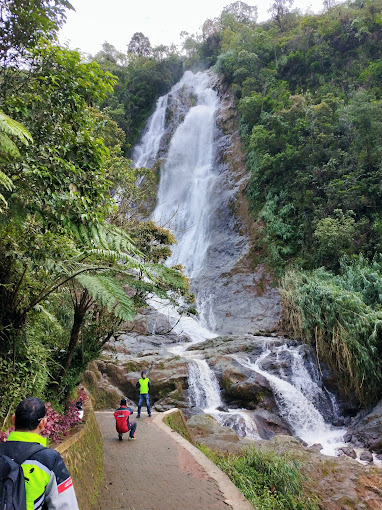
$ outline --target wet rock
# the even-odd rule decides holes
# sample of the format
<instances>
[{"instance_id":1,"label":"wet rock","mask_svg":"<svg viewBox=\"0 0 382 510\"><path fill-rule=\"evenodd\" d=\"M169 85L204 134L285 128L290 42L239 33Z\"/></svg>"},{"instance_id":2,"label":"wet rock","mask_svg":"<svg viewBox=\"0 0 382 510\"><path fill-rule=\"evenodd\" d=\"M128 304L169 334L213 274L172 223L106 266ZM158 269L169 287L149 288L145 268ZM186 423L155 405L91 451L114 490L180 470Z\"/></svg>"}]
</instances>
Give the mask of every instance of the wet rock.
<instances>
[{"instance_id":1,"label":"wet rock","mask_svg":"<svg viewBox=\"0 0 382 510\"><path fill-rule=\"evenodd\" d=\"M219 406L218 408L217 406L217 411L225 412L229 412L229 410L227 406Z\"/></svg>"},{"instance_id":2,"label":"wet rock","mask_svg":"<svg viewBox=\"0 0 382 510\"><path fill-rule=\"evenodd\" d=\"M373 457L372 453L368 451L365 451L361 453L359 458L360 458L361 461L363 461L371 463L373 462Z\"/></svg>"},{"instance_id":3,"label":"wet rock","mask_svg":"<svg viewBox=\"0 0 382 510\"><path fill-rule=\"evenodd\" d=\"M282 419L279 416L264 409L259 409L252 412L251 415L256 424L257 428L259 434L262 439L270 439L279 434L286 435L292 435L292 431L289 425Z\"/></svg>"},{"instance_id":4,"label":"wet rock","mask_svg":"<svg viewBox=\"0 0 382 510\"><path fill-rule=\"evenodd\" d=\"M322 444L318 443L316 443L312 445L308 448L311 450L316 451L314 452L319 452L321 451L323 447Z\"/></svg>"},{"instance_id":5,"label":"wet rock","mask_svg":"<svg viewBox=\"0 0 382 510\"><path fill-rule=\"evenodd\" d=\"M235 360L227 356L220 356L211 360L211 365L223 390L223 395L229 406L243 407L247 409L255 409L260 406L271 411L277 409L272 390L268 381L262 376L243 366Z\"/></svg>"},{"instance_id":6,"label":"wet rock","mask_svg":"<svg viewBox=\"0 0 382 510\"><path fill-rule=\"evenodd\" d=\"M353 441L362 446L377 453L382 453L382 399L373 410L364 417L356 422L349 431L352 435L352 441Z\"/></svg>"},{"instance_id":7,"label":"wet rock","mask_svg":"<svg viewBox=\"0 0 382 510\"><path fill-rule=\"evenodd\" d=\"M238 442L239 440L238 436L232 429L227 426L223 426L213 417L207 414L200 414L192 416L187 422L187 426L188 425L195 438L208 436L212 436L216 439L221 441Z\"/></svg>"},{"instance_id":8,"label":"wet rock","mask_svg":"<svg viewBox=\"0 0 382 510\"><path fill-rule=\"evenodd\" d=\"M146 320L147 324L147 328L150 333L154 335L165 335L171 332L173 325L172 321L166 316L162 314L157 313L148 315Z\"/></svg>"},{"instance_id":9,"label":"wet rock","mask_svg":"<svg viewBox=\"0 0 382 510\"><path fill-rule=\"evenodd\" d=\"M340 449L345 455L354 459L357 457L356 453L354 449L350 447L344 447Z\"/></svg>"}]
</instances>

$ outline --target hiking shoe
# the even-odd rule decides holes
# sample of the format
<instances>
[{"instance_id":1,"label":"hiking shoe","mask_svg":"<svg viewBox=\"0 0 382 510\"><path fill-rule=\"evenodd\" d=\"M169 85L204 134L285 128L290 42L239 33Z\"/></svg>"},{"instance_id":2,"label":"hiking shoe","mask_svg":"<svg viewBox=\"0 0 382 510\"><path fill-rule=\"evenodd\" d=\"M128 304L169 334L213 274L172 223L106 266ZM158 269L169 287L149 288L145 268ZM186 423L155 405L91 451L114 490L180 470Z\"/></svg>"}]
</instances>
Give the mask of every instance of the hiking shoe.
<instances>
[{"instance_id":1,"label":"hiking shoe","mask_svg":"<svg viewBox=\"0 0 382 510\"><path fill-rule=\"evenodd\" d=\"M140 418L140 414L139 413L136 417L136 418Z\"/></svg>"},{"instance_id":2,"label":"hiking shoe","mask_svg":"<svg viewBox=\"0 0 382 510\"><path fill-rule=\"evenodd\" d=\"M123 437L122 433L118 433L118 438L121 442L123 438Z\"/></svg>"},{"instance_id":3,"label":"hiking shoe","mask_svg":"<svg viewBox=\"0 0 382 510\"><path fill-rule=\"evenodd\" d=\"M137 438L133 437L129 437L129 440L134 440Z\"/></svg>"}]
</instances>

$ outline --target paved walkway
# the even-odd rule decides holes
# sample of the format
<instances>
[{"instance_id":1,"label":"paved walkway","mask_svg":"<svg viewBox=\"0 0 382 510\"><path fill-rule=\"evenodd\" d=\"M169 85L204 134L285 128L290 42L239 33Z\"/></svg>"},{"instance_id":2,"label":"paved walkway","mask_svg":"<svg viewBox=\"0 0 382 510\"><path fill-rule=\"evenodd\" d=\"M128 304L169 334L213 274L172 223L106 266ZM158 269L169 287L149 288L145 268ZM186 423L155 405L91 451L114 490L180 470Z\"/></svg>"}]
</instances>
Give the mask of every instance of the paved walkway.
<instances>
[{"instance_id":1,"label":"paved walkway","mask_svg":"<svg viewBox=\"0 0 382 510\"><path fill-rule=\"evenodd\" d=\"M99 412L97 418L104 440L104 463L105 481L97 502L91 510L111 510L115 509L132 510L232 510L231 506L225 502L225 498L219 488L218 484L195 459L193 455L154 422L153 418L148 418L145 412L137 421L138 425L135 441L128 441L126 433L122 442L118 441L113 413Z\"/></svg>"}]
</instances>

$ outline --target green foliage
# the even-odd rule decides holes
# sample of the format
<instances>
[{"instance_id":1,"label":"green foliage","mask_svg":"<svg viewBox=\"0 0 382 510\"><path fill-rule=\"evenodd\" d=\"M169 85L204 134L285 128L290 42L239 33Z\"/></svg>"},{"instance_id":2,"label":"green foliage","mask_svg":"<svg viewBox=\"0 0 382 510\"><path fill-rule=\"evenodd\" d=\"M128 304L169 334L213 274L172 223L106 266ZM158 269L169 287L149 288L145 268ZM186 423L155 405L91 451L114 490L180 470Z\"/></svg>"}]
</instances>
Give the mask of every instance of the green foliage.
<instances>
[{"instance_id":1,"label":"green foliage","mask_svg":"<svg viewBox=\"0 0 382 510\"><path fill-rule=\"evenodd\" d=\"M8 393L0 410L0 419L6 419L16 401L29 393L46 396L61 404L77 382L88 361L98 355L103 344L123 321L132 320L138 308L146 305L148 297L154 294L175 302L176 293L187 294L188 282L179 270L163 269L161 264L170 254L169 245L173 240L169 233L149 222L144 227L138 218L149 206L155 186L154 174L146 169L133 169L123 153L125 134L99 105L118 96L117 79L107 69L115 70L125 85L122 95L131 110L125 118L137 136L140 127L135 121L143 122L154 105L155 99L175 82L183 65L171 49L150 47L149 56L131 52L127 66L125 57L107 44L100 59L105 70L95 61L85 62L80 54L57 45L56 34L65 19L65 8L72 8L66 0L48 1L3 2L0 41L1 74L0 85L0 235L0 331L1 393ZM118 209L113 198L118 190L122 206ZM144 179L142 187L137 184L138 178ZM16 375L26 379L25 385Z\"/></svg>"},{"instance_id":2,"label":"green foliage","mask_svg":"<svg viewBox=\"0 0 382 510\"><path fill-rule=\"evenodd\" d=\"M263 510L318 510L319 507L315 497L308 496L306 487L309 481L301 474L299 463L286 455L281 456L271 452L264 452L254 447L236 455L232 455L213 452L204 446L199 446L203 453L209 457L217 466L225 472L256 509Z\"/></svg>"},{"instance_id":3,"label":"green foliage","mask_svg":"<svg viewBox=\"0 0 382 510\"><path fill-rule=\"evenodd\" d=\"M339 274L335 275L321 268L311 272L303 272L295 270L288 271L284 277L282 290L285 327L290 334L311 344L317 352L318 357L330 365L338 373L338 384L340 392L352 399L356 398L362 405L368 405L377 401L382 395L382 264L382 258L379 254L370 264L363 256L356 259L342 262Z\"/></svg>"},{"instance_id":4,"label":"green foliage","mask_svg":"<svg viewBox=\"0 0 382 510\"><path fill-rule=\"evenodd\" d=\"M381 82L377 47L382 42L379 21L382 11L381 0L368 0L362 3L347 3L337 7L331 6L324 14L303 16L288 11L288 1L272 3L273 22L256 25L237 24L234 34L228 25L219 27L220 47L216 67L235 94L241 122L241 132L252 177L247 191L254 217L262 222L262 254L280 275L291 261L296 261L309 269L323 264L330 268L338 268L341 255L362 252L371 257L380 246L378 226L382 215L381 177L382 125Z\"/></svg>"},{"instance_id":5,"label":"green foliage","mask_svg":"<svg viewBox=\"0 0 382 510\"><path fill-rule=\"evenodd\" d=\"M17 146L12 138L16 138L20 142L27 145L33 140L27 129L21 124L12 119L0 111L0 159L2 165L7 164L14 158L20 157L20 154ZM11 179L4 171L0 170L0 186L4 187L7 191L11 191L13 188L13 183ZM0 202L3 202L4 206L7 207L8 203L2 194L0 192ZM0 214L2 211L2 207L0 203Z\"/></svg>"},{"instance_id":6,"label":"green foliage","mask_svg":"<svg viewBox=\"0 0 382 510\"><path fill-rule=\"evenodd\" d=\"M105 43L102 50L94 58L101 68L117 76L119 80L113 92L102 102L102 106L110 117L117 122L119 126L125 133L127 142L123 147L125 152L137 142L148 116L152 113L157 99L162 95L168 92L172 85L179 80L183 71L183 63L175 48L162 46L153 49L150 43L144 35L139 33L134 35L129 45L130 53L125 55L117 51L112 45Z\"/></svg>"},{"instance_id":7,"label":"green foliage","mask_svg":"<svg viewBox=\"0 0 382 510\"><path fill-rule=\"evenodd\" d=\"M338 261L341 256L346 253L348 255L355 251L354 239L356 228L353 211L347 211L346 216L341 209L334 209L332 217L324 218L318 221L317 226L313 235L317 242L317 255L322 257L323 263L327 266L332 266L331 261Z\"/></svg>"},{"instance_id":8,"label":"green foliage","mask_svg":"<svg viewBox=\"0 0 382 510\"><path fill-rule=\"evenodd\" d=\"M113 311L114 315L119 318L126 321L132 320L135 314L132 300L127 295L119 283L112 277L101 275L95 275L83 274L77 276L75 278L88 292L90 296L102 306L107 308L109 312Z\"/></svg>"},{"instance_id":9,"label":"green foliage","mask_svg":"<svg viewBox=\"0 0 382 510\"><path fill-rule=\"evenodd\" d=\"M46 37L53 38L66 19L66 9L74 9L67 0L56 0L53 2L49 0L2 0L1 5L1 24L2 28L0 36L0 58L3 75L9 67L13 67L20 63L20 58L25 56L29 50L35 47L42 38Z\"/></svg>"},{"instance_id":10,"label":"green foliage","mask_svg":"<svg viewBox=\"0 0 382 510\"><path fill-rule=\"evenodd\" d=\"M217 71L234 94L240 118L240 130L251 178L247 191L252 214L257 225L256 255L268 264L279 278L283 275L284 317L289 333L311 343L336 372L340 390L364 404L371 404L381 397L381 349L379 285L380 275L376 253L382 252L382 88L380 59L382 0L349 1L336 5L330 1L324 2L326 12L316 15L302 15L290 9L292 1L278 0L271 4L271 20L261 24L248 24L230 19L206 26L206 30L220 45L213 47ZM208 53L209 38L205 37L199 52ZM357 258L347 265L341 262L344 256Z\"/></svg>"},{"instance_id":11,"label":"green foliage","mask_svg":"<svg viewBox=\"0 0 382 510\"><path fill-rule=\"evenodd\" d=\"M38 342L32 341L20 351L14 364L8 360L0 357L0 386L1 390L0 415L0 427L3 428L7 425L10 425L10 418L14 412L15 407L19 401L28 396L33 395L44 398L45 390L48 380L48 375L45 364L47 359L47 349Z\"/></svg>"}]
</instances>

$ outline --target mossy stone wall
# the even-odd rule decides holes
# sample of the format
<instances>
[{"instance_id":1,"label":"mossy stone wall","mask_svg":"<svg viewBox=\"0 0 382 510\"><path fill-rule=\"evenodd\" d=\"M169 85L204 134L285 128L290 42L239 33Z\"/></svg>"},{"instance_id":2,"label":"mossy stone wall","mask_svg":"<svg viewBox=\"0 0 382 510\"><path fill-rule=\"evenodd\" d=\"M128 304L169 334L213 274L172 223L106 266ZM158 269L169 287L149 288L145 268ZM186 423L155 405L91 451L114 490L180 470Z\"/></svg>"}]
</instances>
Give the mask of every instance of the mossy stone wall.
<instances>
[{"instance_id":1,"label":"mossy stone wall","mask_svg":"<svg viewBox=\"0 0 382 510\"><path fill-rule=\"evenodd\" d=\"M75 429L73 434L55 448L62 456L72 478L80 510L90 510L91 506L95 501L103 481L103 442L102 438L91 403L89 398L85 407L84 422Z\"/></svg>"}]
</instances>

